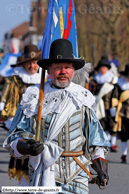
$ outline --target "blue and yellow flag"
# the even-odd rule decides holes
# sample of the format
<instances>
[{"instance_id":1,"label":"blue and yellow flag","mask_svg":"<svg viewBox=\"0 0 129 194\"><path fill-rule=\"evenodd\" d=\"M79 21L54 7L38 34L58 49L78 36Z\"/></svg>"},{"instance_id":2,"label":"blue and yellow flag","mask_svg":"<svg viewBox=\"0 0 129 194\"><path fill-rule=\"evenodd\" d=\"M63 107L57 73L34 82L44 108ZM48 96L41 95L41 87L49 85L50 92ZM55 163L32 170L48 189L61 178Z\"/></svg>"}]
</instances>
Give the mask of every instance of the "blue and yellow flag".
<instances>
[{"instance_id":1,"label":"blue and yellow flag","mask_svg":"<svg viewBox=\"0 0 129 194\"><path fill-rule=\"evenodd\" d=\"M57 39L62 38L67 39L70 41L71 41L73 48L73 53L75 57L78 57L78 49L77 38L76 21L75 14L74 1L72 0L49 0L47 16L45 27L42 44L42 59L47 59L49 56L49 49L52 42Z\"/></svg>"}]
</instances>

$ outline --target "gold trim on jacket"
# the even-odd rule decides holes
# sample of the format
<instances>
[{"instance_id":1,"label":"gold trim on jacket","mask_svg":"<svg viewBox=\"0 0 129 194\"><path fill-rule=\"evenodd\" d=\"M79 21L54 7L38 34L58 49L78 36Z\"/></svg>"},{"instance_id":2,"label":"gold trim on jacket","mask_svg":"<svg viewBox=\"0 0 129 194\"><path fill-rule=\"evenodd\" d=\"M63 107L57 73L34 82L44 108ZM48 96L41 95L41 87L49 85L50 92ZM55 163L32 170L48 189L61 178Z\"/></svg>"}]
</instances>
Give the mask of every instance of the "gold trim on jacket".
<instances>
[{"instance_id":1,"label":"gold trim on jacket","mask_svg":"<svg viewBox=\"0 0 129 194\"><path fill-rule=\"evenodd\" d=\"M23 93L24 93L24 91L29 85L30 87L30 85L23 82L22 79L17 76L13 76L12 79L12 81L9 87L8 92L6 96L6 102L4 108L1 113L1 116L4 121L5 121L10 117L14 117L15 114L20 101Z\"/></svg>"},{"instance_id":2,"label":"gold trim on jacket","mask_svg":"<svg viewBox=\"0 0 129 194\"><path fill-rule=\"evenodd\" d=\"M115 118L116 123L117 122L114 127L113 131L116 132L117 131L121 131L121 120L120 111L122 107L122 103L128 99L129 97L129 90L125 90L127 91L122 92L120 96L120 99L119 100L115 98L112 98L112 107L113 107L117 106L117 110Z\"/></svg>"}]
</instances>

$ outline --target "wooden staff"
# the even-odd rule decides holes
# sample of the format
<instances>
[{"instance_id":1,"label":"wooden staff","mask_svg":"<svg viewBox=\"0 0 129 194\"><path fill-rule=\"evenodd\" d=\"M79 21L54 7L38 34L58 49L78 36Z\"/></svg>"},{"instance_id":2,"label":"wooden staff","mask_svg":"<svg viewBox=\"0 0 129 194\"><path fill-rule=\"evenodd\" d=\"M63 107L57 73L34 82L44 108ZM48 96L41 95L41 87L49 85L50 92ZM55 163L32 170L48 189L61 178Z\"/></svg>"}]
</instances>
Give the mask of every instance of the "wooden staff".
<instances>
[{"instance_id":1,"label":"wooden staff","mask_svg":"<svg viewBox=\"0 0 129 194\"><path fill-rule=\"evenodd\" d=\"M44 91L44 87L45 73L45 69L42 69L41 78L40 91L39 98L39 102L38 115L37 124L36 137L36 141L39 141L40 135L41 122L42 108L43 103Z\"/></svg>"},{"instance_id":2,"label":"wooden staff","mask_svg":"<svg viewBox=\"0 0 129 194\"><path fill-rule=\"evenodd\" d=\"M85 88L89 90L89 83L85 83Z\"/></svg>"}]
</instances>

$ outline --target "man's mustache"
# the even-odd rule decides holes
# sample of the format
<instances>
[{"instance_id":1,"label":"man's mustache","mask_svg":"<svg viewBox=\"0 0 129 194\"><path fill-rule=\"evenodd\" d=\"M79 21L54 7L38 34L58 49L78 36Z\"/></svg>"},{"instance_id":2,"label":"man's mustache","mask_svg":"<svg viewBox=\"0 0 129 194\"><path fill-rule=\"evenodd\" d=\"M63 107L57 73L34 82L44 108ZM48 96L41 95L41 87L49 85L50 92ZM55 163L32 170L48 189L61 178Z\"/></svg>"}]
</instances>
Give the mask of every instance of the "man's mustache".
<instances>
[{"instance_id":1,"label":"man's mustache","mask_svg":"<svg viewBox=\"0 0 129 194\"><path fill-rule=\"evenodd\" d=\"M29 67L29 70L33 70L37 71L37 69L32 67Z\"/></svg>"},{"instance_id":2,"label":"man's mustache","mask_svg":"<svg viewBox=\"0 0 129 194\"><path fill-rule=\"evenodd\" d=\"M65 75L59 75L58 74L57 79L60 78L65 78L69 79L69 76Z\"/></svg>"}]
</instances>

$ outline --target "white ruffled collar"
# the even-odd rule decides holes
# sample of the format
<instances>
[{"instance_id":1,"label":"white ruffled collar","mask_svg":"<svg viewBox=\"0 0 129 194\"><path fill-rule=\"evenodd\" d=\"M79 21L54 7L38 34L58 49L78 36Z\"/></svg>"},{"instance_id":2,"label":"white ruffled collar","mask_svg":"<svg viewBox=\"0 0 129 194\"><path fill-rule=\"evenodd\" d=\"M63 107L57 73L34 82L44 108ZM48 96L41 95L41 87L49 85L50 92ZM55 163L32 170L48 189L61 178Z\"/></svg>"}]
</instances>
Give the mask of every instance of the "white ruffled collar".
<instances>
[{"instance_id":1,"label":"white ruffled collar","mask_svg":"<svg viewBox=\"0 0 129 194\"><path fill-rule=\"evenodd\" d=\"M12 75L12 76L15 75L20 77L24 83L31 84L39 84L41 79L41 70L39 67L39 73L36 73L32 75L28 73L24 67L15 67L13 72Z\"/></svg>"},{"instance_id":2,"label":"white ruffled collar","mask_svg":"<svg viewBox=\"0 0 129 194\"><path fill-rule=\"evenodd\" d=\"M60 113L63 104L63 100L67 97L72 99L72 103L75 105L77 110L81 108L82 105L84 105L90 108L92 107L92 106L95 102L95 98L91 93L91 92L84 88L79 85L75 84L71 82L69 86L68 87L64 89L60 89L52 88L51 86L51 82L49 81L45 83L44 92L44 96L42 112L42 118L45 118L48 113ZM38 105L39 93L40 83L39 85L28 87L22 97L21 103L21 108L28 119L29 118L38 113Z\"/></svg>"},{"instance_id":3,"label":"white ruffled collar","mask_svg":"<svg viewBox=\"0 0 129 194\"><path fill-rule=\"evenodd\" d=\"M99 73L97 75L96 74L94 78L98 84L103 84L107 82L108 83L110 83L112 80L114 76L115 75L111 72L109 71L108 70L106 74L102 75Z\"/></svg>"},{"instance_id":4,"label":"white ruffled collar","mask_svg":"<svg viewBox=\"0 0 129 194\"><path fill-rule=\"evenodd\" d=\"M129 90L129 82L126 81L124 77L120 78L118 80L118 85L121 89L122 90Z\"/></svg>"}]
</instances>

